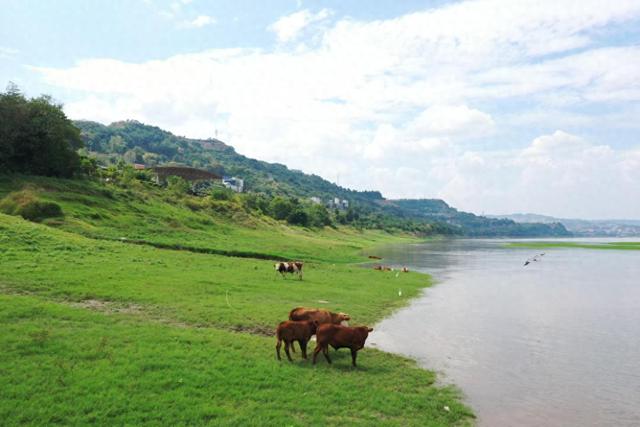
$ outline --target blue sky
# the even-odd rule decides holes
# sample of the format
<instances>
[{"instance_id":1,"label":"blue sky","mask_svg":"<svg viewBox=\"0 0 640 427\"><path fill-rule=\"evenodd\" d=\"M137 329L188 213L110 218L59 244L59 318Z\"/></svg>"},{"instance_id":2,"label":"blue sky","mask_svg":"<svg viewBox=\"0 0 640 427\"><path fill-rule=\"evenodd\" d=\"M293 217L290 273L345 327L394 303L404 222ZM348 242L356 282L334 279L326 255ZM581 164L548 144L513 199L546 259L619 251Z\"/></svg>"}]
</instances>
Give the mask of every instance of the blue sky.
<instances>
[{"instance_id":1,"label":"blue sky","mask_svg":"<svg viewBox=\"0 0 640 427\"><path fill-rule=\"evenodd\" d=\"M232 1L176 0L84 1L0 1L0 83L15 82L29 95L49 94L64 104L68 116L105 122L132 118L171 130L180 135L205 138L216 134L245 155L286 164L357 189L380 189L387 197L439 197L459 208L481 213L534 212L559 216L593 218L640 217L640 1L475 0L467 1Z\"/></svg>"}]
</instances>

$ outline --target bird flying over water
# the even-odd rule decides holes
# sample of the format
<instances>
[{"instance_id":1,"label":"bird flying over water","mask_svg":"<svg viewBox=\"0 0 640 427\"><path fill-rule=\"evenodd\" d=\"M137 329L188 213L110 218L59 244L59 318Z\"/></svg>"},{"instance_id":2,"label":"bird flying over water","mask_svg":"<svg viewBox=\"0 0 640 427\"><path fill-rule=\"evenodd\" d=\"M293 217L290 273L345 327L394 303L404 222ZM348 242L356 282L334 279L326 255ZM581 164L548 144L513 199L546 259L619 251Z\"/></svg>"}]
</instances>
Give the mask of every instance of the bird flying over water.
<instances>
[{"instance_id":1,"label":"bird flying over water","mask_svg":"<svg viewBox=\"0 0 640 427\"><path fill-rule=\"evenodd\" d=\"M540 261L540 257L544 256L545 254L546 253L543 253L536 255L533 257L526 260L523 266L527 266L528 265L532 262L536 262Z\"/></svg>"}]
</instances>

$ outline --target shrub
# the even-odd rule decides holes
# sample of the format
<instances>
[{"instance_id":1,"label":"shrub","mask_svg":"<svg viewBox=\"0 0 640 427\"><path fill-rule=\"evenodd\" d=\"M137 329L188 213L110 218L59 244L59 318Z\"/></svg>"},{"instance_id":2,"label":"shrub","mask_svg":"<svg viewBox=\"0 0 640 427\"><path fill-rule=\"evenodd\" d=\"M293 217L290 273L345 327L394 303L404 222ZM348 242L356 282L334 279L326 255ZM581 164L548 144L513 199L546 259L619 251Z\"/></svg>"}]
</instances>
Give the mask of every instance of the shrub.
<instances>
[{"instance_id":1,"label":"shrub","mask_svg":"<svg viewBox=\"0 0 640 427\"><path fill-rule=\"evenodd\" d=\"M226 188L214 187L211 192L211 197L215 200L230 200L233 198L234 194L232 190Z\"/></svg>"},{"instance_id":2,"label":"shrub","mask_svg":"<svg viewBox=\"0 0 640 427\"><path fill-rule=\"evenodd\" d=\"M293 211L294 207L293 203L288 200L278 196L273 199L270 204L269 209L271 216L278 220L282 220L286 219L290 216Z\"/></svg>"},{"instance_id":3,"label":"shrub","mask_svg":"<svg viewBox=\"0 0 640 427\"><path fill-rule=\"evenodd\" d=\"M11 193L4 198L0 203L0 211L10 215L21 216L27 220L38 222L48 218L60 217L64 215L60 206L53 202L39 200L35 194L30 189L17 192Z\"/></svg>"},{"instance_id":4,"label":"shrub","mask_svg":"<svg viewBox=\"0 0 640 427\"><path fill-rule=\"evenodd\" d=\"M295 225L307 226L309 223L309 217L307 213L303 208L298 206L293 209L287 217L286 219L288 223Z\"/></svg>"},{"instance_id":5,"label":"shrub","mask_svg":"<svg viewBox=\"0 0 640 427\"><path fill-rule=\"evenodd\" d=\"M167 188L170 193L174 195L183 195L188 193L191 187L189 183L181 177L173 176L169 176L167 179Z\"/></svg>"}]
</instances>

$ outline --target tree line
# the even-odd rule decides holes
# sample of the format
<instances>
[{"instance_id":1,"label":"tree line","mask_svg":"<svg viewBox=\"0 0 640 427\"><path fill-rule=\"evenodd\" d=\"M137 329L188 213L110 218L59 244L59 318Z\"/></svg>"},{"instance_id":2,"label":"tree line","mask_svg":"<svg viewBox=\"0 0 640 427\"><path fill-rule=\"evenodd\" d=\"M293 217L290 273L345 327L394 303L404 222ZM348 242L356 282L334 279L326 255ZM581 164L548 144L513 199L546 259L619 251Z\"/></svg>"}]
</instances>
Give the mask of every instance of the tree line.
<instances>
[{"instance_id":1,"label":"tree line","mask_svg":"<svg viewBox=\"0 0 640 427\"><path fill-rule=\"evenodd\" d=\"M66 116L62 110L62 106L54 102L51 97L45 95L35 98L28 98L11 82L5 92L0 93L0 173L18 173L32 175L71 177L80 173L87 172L95 166L94 162L78 153L83 146L80 132Z\"/></svg>"}]
</instances>

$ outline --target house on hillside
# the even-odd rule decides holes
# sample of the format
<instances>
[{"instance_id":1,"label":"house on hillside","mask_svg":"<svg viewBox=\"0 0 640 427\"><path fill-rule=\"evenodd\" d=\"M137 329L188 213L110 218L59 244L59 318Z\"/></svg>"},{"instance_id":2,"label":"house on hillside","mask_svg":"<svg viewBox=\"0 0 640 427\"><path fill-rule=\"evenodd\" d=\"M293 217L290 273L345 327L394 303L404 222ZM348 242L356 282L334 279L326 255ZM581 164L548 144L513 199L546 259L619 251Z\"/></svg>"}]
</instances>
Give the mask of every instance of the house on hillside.
<instances>
[{"instance_id":1,"label":"house on hillside","mask_svg":"<svg viewBox=\"0 0 640 427\"><path fill-rule=\"evenodd\" d=\"M244 180L240 178L234 177L223 177L222 180L223 185L228 188L238 193L239 193L243 192L244 188Z\"/></svg>"},{"instance_id":2,"label":"house on hillside","mask_svg":"<svg viewBox=\"0 0 640 427\"><path fill-rule=\"evenodd\" d=\"M345 199L341 199L337 197L333 199L329 200L329 201L326 206L329 209L347 210L349 207L349 201Z\"/></svg>"},{"instance_id":3,"label":"house on hillside","mask_svg":"<svg viewBox=\"0 0 640 427\"><path fill-rule=\"evenodd\" d=\"M309 199L312 203L317 204L322 204L322 200L318 197L313 196L315 197L310 197Z\"/></svg>"}]
</instances>

